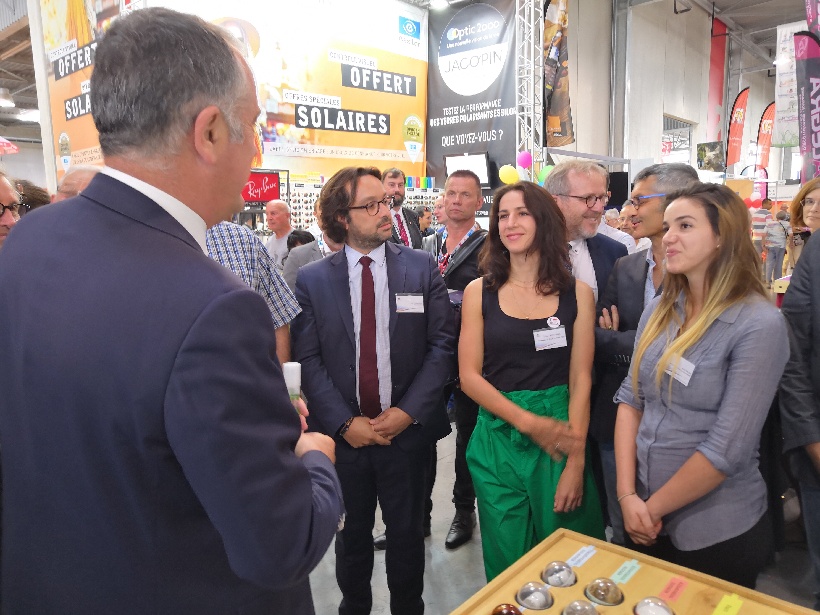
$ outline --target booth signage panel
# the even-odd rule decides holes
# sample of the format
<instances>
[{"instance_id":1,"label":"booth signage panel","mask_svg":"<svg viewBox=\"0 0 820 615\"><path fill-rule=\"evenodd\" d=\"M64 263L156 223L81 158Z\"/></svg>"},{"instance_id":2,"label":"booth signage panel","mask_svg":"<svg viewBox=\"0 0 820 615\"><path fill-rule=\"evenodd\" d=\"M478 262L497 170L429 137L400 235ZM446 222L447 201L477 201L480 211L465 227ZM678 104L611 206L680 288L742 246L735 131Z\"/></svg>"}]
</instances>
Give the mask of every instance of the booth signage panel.
<instances>
[{"instance_id":1,"label":"booth signage panel","mask_svg":"<svg viewBox=\"0 0 820 615\"><path fill-rule=\"evenodd\" d=\"M266 202L281 199L280 182L279 172L263 171L252 171L245 187L242 193L243 199L247 202Z\"/></svg>"},{"instance_id":2,"label":"booth signage panel","mask_svg":"<svg viewBox=\"0 0 820 615\"><path fill-rule=\"evenodd\" d=\"M125 12L152 5L195 14L230 30L242 42L246 59L254 72L260 105L264 112L261 118L263 168L285 168L297 173L313 173L327 176L346 165L397 167L412 176L426 176L427 42L427 10L395 0L357 0L354 8L346 0L303 0L298 3L260 3L250 0L237 0L227 4L213 0L109 0L41 0L45 52L48 56L48 83L58 179L71 164L103 162L90 110L90 80L96 47L110 23Z\"/></svg>"},{"instance_id":3,"label":"booth signage panel","mask_svg":"<svg viewBox=\"0 0 820 615\"><path fill-rule=\"evenodd\" d=\"M444 155L488 152L490 161L490 180L497 184L497 168L505 164L514 164L516 152L515 61L515 2L511 0L487 0L430 13L429 86L430 90L427 126L427 175L435 177L438 185L444 186L445 174ZM485 198L484 216L489 209Z\"/></svg>"}]
</instances>

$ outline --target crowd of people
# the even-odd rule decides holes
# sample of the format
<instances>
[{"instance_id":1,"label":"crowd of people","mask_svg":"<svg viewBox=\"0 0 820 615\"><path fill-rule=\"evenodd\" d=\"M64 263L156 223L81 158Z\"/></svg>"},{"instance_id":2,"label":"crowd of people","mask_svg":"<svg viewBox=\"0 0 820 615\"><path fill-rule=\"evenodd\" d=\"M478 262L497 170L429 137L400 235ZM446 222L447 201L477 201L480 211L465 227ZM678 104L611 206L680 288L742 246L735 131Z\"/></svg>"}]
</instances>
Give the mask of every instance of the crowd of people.
<instances>
[{"instance_id":1,"label":"crowd of people","mask_svg":"<svg viewBox=\"0 0 820 615\"><path fill-rule=\"evenodd\" d=\"M97 49L91 89L93 115L106 167L72 169L57 189L67 202L20 218L22 202L37 190L0 176L0 308L8 317L0 338L5 384L0 409L2 464L2 610L9 613L313 613L308 576L334 539L341 615L365 615L371 611L374 549L384 549L392 614L421 615L426 539L430 535L437 441L457 429L452 520L444 545L454 550L472 539L478 511L486 576L490 581L557 528L568 528L622 545L752 588L771 551L768 487L757 467L762 428L778 391L785 447L801 492L810 553L820 583L820 329L820 286L810 233L820 226L820 179L807 182L789 208L772 217L769 202L751 212L737 194L722 186L702 183L688 164L657 164L637 173L628 202L609 210L609 173L593 161L561 162L542 186L519 181L494 192L486 231L475 220L484 203L478 176L468 170L451 173L434 208L406 208L401 169L341 168L323 186L311 229L293 229L285 201L267 204L268 245L245 226L225 222L244 207L240 195L256 150L252 127L260 111L251 71L224 32L198 18L153 7L116 20ZM795 271L780 314L765 287L782 274L785 249ZM303 401L288 393L280 367L292 359L300 363ZM377 504L385 524L385 535L373 537Z\"/></svg>"}]
</instances>

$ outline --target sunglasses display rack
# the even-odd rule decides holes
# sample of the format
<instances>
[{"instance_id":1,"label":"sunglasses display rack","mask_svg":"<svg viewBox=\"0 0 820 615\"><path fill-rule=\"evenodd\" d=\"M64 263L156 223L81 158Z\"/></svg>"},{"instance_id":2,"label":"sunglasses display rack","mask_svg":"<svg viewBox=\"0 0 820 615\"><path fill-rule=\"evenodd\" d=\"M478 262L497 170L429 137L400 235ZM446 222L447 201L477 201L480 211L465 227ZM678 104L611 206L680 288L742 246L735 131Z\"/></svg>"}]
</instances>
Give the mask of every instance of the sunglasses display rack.
<instances>
[{"instance_id":1,"label":"sunglasses display rack","mask_svg":"<svg viewBox=\"0 0 820 615\"><path fill-rule=\"evenodd\" d=\"M295 228L307 229L315 222L314 211L314 205L319 196L322 187L322 183L298 182L291 183L291 197L290 201L291 221L291 225Z\"/></svg>"},{"instance_id":2,"label":"sunglasses display rack","mask_svg":"<svg viewBox=\"0 0 820 615\"><path fill-rule=\"evenodd\" d=\"M437 198L443 194L443 190L439 188L411 188L409 187L405 189L405 199L404 206L410 208L421 205L429 207L432 209Z\"/></svg>"}]
</instances>

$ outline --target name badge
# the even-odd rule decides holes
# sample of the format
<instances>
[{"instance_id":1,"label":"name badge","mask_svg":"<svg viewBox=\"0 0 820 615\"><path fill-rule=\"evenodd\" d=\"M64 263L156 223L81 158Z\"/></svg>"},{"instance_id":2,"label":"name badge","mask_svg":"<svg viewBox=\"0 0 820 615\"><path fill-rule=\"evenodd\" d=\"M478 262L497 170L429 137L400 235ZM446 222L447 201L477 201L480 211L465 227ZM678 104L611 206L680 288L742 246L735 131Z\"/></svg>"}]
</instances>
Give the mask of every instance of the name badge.
<instances>
[{"instance_id":1,"label":"name badge","mask_svg":"<svg viewBox=\"0 0 820 615\"><path fill-rule=\"evenodd\" d=\"M424 298L422 293L396 293L396 313L424 313Z\"/></svg>"},{"instance_id":2,"label":"name badge","mask_svg":"<svg viewBox=\"0 0 820 615\"><path fill-rule=\"evenodd\" d=\"M688 386L690 380L695 369L695 365L682 357L677 365L677 369L673 375L672 370L673 365L671 362L666 368L665 373L670 375L676 380L685 386Z\"/></svg>"},{"instance_id":3,"label":"name badge","mask_svg":"<svg viewBox=\"0 0 820 615\"><path fill-rule=\"evenodd\" d=\"M567 345L566 331L564 326L560 326L556 328L534 330L533 333L536 351L566 347Z\"/></svg>"}]
</instances>

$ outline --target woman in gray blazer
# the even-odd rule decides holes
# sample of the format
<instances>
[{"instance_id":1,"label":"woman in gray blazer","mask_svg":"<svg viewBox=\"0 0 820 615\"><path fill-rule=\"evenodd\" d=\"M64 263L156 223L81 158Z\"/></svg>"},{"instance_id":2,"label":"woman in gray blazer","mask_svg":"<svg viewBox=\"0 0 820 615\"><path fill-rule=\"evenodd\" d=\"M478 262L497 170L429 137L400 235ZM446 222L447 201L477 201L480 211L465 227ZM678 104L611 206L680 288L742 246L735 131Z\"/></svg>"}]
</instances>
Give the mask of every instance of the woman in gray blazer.
<instances>
[{"instance_id":1,"label":"woman in gray blazer","mask_svg":"<svg viewBox=\"0 0 820 615\"><path fill-rule=\"evenodd\" d=\"M771 541L765 484L758 468L758 449L761 431L789 353L785 321L768 299L761 281L761 263L748 234L748 215L743 201L727 187L711 184L696 184L671 196L664 213L666 272L662 293L647 305L640 322L630 371L615 398L619 405L615 434L618 498L623 512L628 546L669 561L752 588L768 556Z\"/></svg>"}]
</instances>

